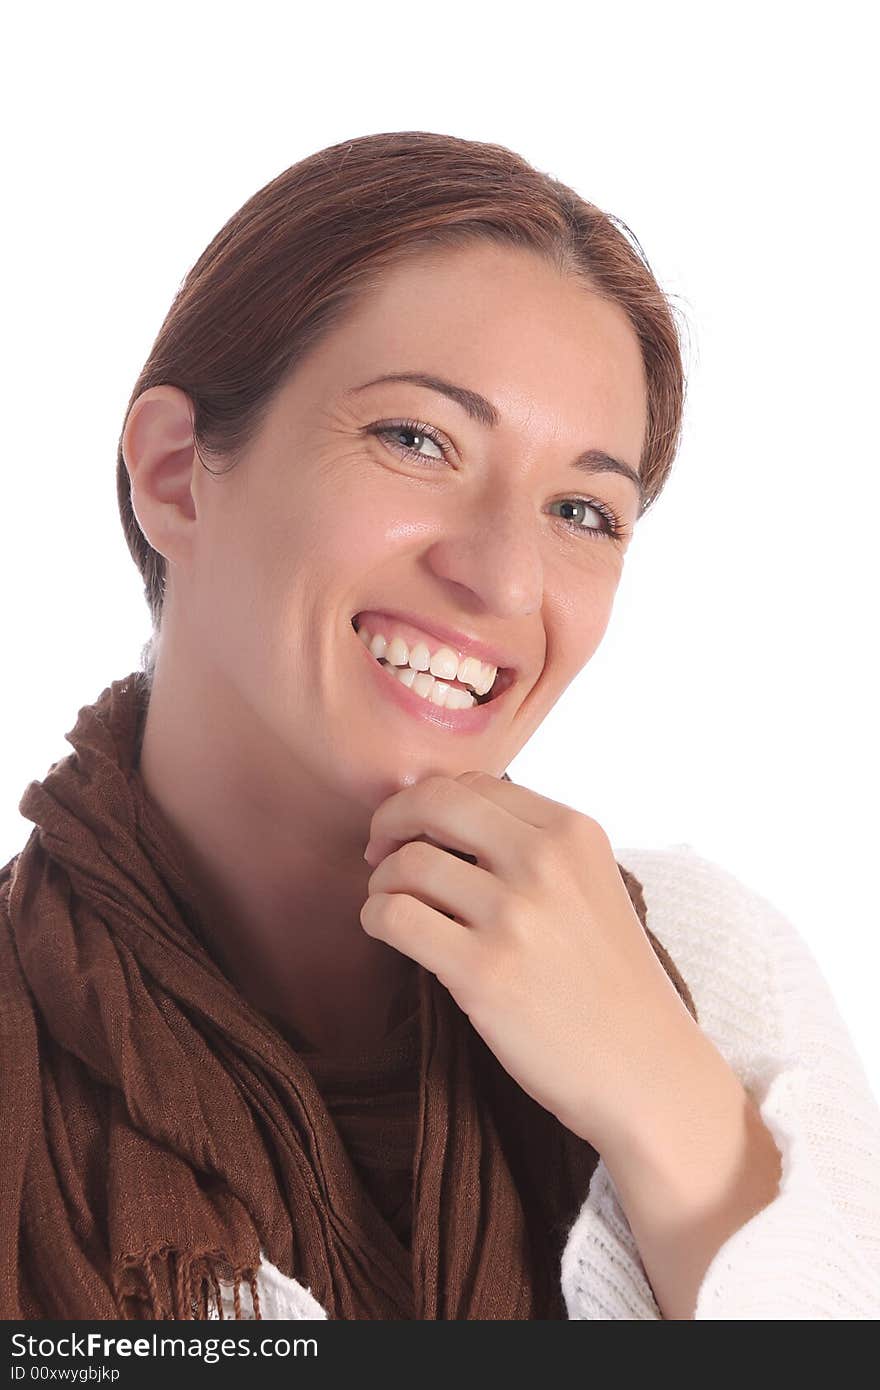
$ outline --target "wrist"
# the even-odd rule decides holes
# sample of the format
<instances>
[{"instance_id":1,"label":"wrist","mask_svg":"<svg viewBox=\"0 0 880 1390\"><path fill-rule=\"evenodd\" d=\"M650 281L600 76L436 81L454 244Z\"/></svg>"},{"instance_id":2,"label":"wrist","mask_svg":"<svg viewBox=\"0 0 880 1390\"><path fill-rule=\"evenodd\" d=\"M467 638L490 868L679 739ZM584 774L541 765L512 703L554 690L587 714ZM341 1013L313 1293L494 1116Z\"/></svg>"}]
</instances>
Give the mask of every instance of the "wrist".
<instances>
[{"instance_id":1,"label":"wrist","mask_svg":"<svg viewBox=\"0 0 880 1390\"><path fill-rule=\"evenodd\" d=\"M644 1180L676 1181L674 1175L682 1170L682 1154L698 1157L700 1150L729 1134L748 1099L742 1083L690 1014L681 1012L653 1031L650 1055L631 1085L619 1088L615 1108L602 1125L596 1146L613 1176L623 1184L630 1172Z\"/></svg>"},{"instance_id":2,"label":"wrist","mask_svg":"<svg viewBox=\"0 0 880 1390\"><path fill-rule=\"evenodd\" d=\"M615 1114L594 1143L607 1167L662 1314L667 1318L692 1318L705 1272L725 1241L778 1195L782 1161L773 1136L763 1123L758 1106L722 1055L689 1015L653 1033L648 1064L640 1072L637 1088L619 1092Z\"/></svg>"},{"instance_id":3,"label":"wrist","mask_svg":"<svg viewBox=\"0 0 880 1390\"><path fill-rule=\"evenodd\" d=\"M756 1211L777 1193L781 1161L775 1141L760 1117L759 1108L731 1067L702 1032L664 1056L665 1067L655 1078L656 1084L606 1131L604 1148L599 1149L632 1225L671 1226L706 1217L733 1204Z\"/></svg>"}]
</instances>

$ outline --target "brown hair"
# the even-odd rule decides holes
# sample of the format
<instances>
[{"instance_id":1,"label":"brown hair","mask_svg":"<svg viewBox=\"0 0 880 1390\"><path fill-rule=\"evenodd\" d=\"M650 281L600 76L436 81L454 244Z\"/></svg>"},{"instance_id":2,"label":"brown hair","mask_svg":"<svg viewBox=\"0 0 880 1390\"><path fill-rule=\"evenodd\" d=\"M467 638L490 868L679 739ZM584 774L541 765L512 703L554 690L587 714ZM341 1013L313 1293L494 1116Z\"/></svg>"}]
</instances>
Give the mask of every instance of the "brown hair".
<instances>
[{"instance_id":1,"label":"brown hair","mask_svg":"<svg viewBox=\"0 0 880 1390\"><path fill-rule=\"evenodd\" d=\"M373 134L331 146L297 162L253 195L223 226L186 275L165 318L130 397L125 420L139 395L156 384L172 384L186 392L192 403L195 448L204 467L203 453L236 465L259 430L275 396L300 361L380 281L383 270L420 253L482 241L532 249L626 311L640 340L647 382L648 421L639 468L644 487L640 516L656 500L667 478L680 441L686 383L676 311L659 286L637 240L621 220L582 199L572 189L505 147L420 130ZM122 451L123 424L117 455L117 497L127 544L144 580L154 630L141 655L146 674L151 678L164 598L165 560L146 540L132 509L130 482Z\"/></svg>"}]
</instances>

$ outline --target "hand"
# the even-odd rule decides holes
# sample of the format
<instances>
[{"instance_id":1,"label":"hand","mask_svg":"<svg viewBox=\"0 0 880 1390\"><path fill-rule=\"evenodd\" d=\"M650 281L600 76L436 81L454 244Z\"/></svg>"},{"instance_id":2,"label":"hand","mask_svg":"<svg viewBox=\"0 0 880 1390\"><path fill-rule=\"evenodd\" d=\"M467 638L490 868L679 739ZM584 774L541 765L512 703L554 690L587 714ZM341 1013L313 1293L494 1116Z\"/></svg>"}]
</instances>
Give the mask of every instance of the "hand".
<instances>
[{"instance_id":1,"label":"hand","mask_svg":"<svg viewBox=\"0 0 880 1390\"><path fill-rule=\"evenodd\" d=\"M688 1046L695 1024L645 934L618 869L608 837L595 820L536 792L480 771L467 771L454 778L434 774L393 794L374 811L366 857L375 867L360 918L364 930L419 962L442 982L502 1065L532 1098L598 1149L623 1112L648 1098L664 1048Z\"/></svg>"}]
</instances>

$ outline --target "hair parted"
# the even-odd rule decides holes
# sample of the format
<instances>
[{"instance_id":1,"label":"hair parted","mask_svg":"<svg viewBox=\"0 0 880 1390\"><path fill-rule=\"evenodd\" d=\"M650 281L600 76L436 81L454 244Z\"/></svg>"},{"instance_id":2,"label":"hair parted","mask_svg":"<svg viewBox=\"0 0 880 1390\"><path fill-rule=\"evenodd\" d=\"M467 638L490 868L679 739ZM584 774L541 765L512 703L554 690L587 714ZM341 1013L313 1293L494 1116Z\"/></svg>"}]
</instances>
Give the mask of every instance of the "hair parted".
<instances>
[{"instance_id":1,"label":"hair parted","mask_svg":"<svg viewBox=\"0 0 880 1390\"><path fill-rule=\"evenodd\" d=\"M380 286L383 271L422 253L485 241L532 250L625 310L639 338L647 382L648 422L639 467L644 493L642 516L665 485L680 443L686 383L676 308L659 286L639 242L621 220L586 201L564 184L505 147L422 130L373 134L338 143L303 158L256 192L222 227L183 279L131 394L120 435L117 457L117 498L126 541L144 581L154 632L140 654L144 673L151 681L164 598L165 560L147 541L134 514L121 441L129 414L137 398L152 386L171 383L191 398L196 453L236 466L259 430L277 394L305 355L356 306L359 297Z\"/></svg>"}]
</instances>

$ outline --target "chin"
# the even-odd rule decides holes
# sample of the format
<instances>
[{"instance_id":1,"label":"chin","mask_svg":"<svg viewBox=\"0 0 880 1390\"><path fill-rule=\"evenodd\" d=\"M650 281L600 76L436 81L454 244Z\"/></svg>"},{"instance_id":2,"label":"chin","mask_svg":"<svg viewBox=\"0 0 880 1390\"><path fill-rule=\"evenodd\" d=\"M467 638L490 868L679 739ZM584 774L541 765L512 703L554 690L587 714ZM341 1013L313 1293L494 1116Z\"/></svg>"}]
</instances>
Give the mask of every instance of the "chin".
<instances>
[{"instance_id":1,"label":"chin","mask_svg":"<svg viewBox=\"0 0 880 1390\"><path fill-rule=\"evenodd\" d=\"M455 776L463 769L451 770L432 766L415 767L411 765L404 767L392 767L386 766L372 770L365 765L360 768L356 779L358 799L373 810L382 802L398 792L415 785L431 775Z\"/></svg>"}]
</instances>

